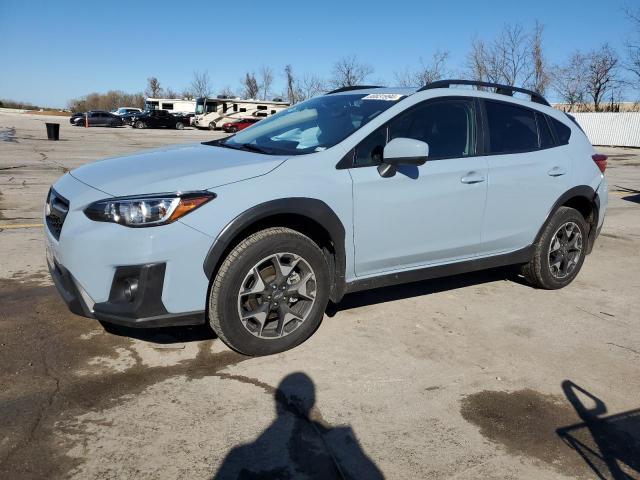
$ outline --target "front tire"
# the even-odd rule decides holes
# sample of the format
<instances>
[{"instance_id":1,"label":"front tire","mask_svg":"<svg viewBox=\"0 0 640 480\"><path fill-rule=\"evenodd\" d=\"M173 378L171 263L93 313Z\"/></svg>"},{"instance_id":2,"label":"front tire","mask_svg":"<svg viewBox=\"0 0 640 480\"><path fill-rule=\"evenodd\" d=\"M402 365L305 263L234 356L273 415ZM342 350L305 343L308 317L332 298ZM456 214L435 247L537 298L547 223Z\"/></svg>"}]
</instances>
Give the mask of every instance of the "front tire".
<instances>
[{"instance_id":1,"label":"front tire","mask_svg":"<svg viewBox=\"0 0 640 480\"><path fill-rule=\"evenodd\" d=\"M183 130L184 128L184 124L181 122L177 122L175 126L176 129L179 130Z\"/></svg>"},{"instance_id":2,"label":"front tire","mask_svg":"<svg viewBox=\"0 0 640 480\"><path fill-rule=\"evenodd\" d=\"M557 289L565 287L573 281L582 267L587 249L588 243L588 228L585 220L581 213L571 207L560 207L546 224L538 242L534 246L534 255L530 262L522 266L522 274L529 283L537 287L545 289Z\"/></svg>"},{"instance_id":3,"label":"front tire","mask_svg":"<svg viewBox=\"0 0 640 480\"><path fill-rule=\"evenodd\" d=\"M209 129L213 131L214 130L216 129L216 123L214 122L210 122L208 126Z\"/></svg>"},{"instance_id":4,"label":"front tire","mask_svg":"<svg viewBox=\"0 0 640 480\"><path fill-rule=\"evenodd\" d=\"M242 354L255 356L274 354L290 349L304 342L319 326L328 302L330 281L327 262L322 252L312 240L297 231L281 227L273 227L252 234L236 246L224 260L212 284L209 297L209 320L212 328L224 343Z\"/></svg>"},{"instance_id":5,"label":"front tire","mask_svg":"<svg viewBox=\"0 0 640 480\"><path fill-rule=\"evenodd\" d=\"M142 121L136 121L134 125L136 127L134 128L142 129L146 127L145 123Z\"/></svg>"}]
</instances>

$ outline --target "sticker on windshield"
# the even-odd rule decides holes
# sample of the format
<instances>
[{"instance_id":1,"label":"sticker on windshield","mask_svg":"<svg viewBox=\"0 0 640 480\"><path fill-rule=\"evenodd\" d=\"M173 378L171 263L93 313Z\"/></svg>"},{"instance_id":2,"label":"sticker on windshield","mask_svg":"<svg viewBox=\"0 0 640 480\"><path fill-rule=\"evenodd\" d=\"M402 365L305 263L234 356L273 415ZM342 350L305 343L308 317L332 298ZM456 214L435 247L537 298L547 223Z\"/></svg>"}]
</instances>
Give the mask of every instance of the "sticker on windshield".
<instances>
[{"instance_id":1,"label":"sticker on windshield","mask_svg":"<svg viewBox=\"0 0 640 480\"><path fill-rule=\"evenodd\" d=\"M375 93L373 94L369 94L362 98L362 100L375 100L392 101L396 101L403 97L404 96L400 94L380 93Z\"/></svg>"}]
</instances>

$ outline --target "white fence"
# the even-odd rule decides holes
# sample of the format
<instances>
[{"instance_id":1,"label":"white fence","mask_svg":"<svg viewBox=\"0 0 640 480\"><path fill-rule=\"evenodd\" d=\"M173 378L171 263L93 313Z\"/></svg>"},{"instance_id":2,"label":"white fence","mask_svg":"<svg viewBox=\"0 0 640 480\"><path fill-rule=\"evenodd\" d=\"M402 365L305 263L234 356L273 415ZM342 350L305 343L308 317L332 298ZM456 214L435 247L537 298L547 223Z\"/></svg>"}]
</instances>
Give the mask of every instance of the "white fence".
<instances>
[{"instance_id":1,"label":"white fence","mask_svg":"<svg viewBox=\"0 0 640 480\"><path fill-rule=\"evenodd\" d=\"M622 112L620 113L571 113L585 132L593 145L635 147L640 147L640 112Z\"/></svg>"}]
</instances>

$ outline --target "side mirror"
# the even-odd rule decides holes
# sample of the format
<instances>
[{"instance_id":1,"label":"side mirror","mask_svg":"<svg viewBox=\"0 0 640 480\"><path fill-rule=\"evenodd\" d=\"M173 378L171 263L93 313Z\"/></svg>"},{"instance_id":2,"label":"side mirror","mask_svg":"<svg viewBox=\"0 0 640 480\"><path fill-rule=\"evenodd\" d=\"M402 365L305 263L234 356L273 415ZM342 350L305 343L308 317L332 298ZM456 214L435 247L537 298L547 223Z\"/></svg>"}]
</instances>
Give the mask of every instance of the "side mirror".
<instances>
[{"instance_id":1,"label":"side mirror","mask_svg":"<svg viewBox=\"0 0 640 480\"><path fill-rule=\"evenodd\" d=\"M416 166L423 165L427 160L429 152L429 147L427 143L419 140L407 138L394 138L384 147L382 163L378 167L378 171L382 177L390 177L395 175L397 166L402 165L409 165Z\"/></svg>"},{"instance_id":2,"label":"side mirror","mask_svg":"<svg viewBox=\"0 0 640 480\"><path fill-rule=\"evenodd\" d=\"M383 151L383 162L393 165L423 165L427 160L429 152L429 148L428 144L422 141L408 138L395 138L386 145Z\"/></svg>"}]
</instances>

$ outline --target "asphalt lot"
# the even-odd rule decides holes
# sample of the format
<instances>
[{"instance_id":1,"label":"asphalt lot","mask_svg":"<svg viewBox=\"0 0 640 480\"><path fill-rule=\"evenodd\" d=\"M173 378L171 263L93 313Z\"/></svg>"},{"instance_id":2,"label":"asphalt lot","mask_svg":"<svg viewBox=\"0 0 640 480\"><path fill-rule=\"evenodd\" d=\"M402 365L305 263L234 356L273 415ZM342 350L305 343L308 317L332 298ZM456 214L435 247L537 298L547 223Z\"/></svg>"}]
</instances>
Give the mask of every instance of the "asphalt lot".
<instances>
[{"instance_id":1,"label":"asphalt lot","mask_svg":"<svg viewBox=\"0 0 640 480\"><path fill-rule=\"evenodd\" d=\"M61 142L47 142L42 116L0 114L0 478L87 478L110 479L238 478L253 479L292 478L496 478L627 478L640 478L640 194L622 189L640 190L640 151L602 148L609 157L610 204L603 231L576 282L559 292L530 289L508 268L349 295L327 316L311 340L291 351L266 358L247 358L230 351L205 328L140 331L110 328L69 313L50 283L45 268L42 227L40 214L48 186L63 172L93 160L166 144L204 141L221 134L197 131L74 128L61 118Z\"/></svg>"}]
</instances>

